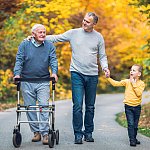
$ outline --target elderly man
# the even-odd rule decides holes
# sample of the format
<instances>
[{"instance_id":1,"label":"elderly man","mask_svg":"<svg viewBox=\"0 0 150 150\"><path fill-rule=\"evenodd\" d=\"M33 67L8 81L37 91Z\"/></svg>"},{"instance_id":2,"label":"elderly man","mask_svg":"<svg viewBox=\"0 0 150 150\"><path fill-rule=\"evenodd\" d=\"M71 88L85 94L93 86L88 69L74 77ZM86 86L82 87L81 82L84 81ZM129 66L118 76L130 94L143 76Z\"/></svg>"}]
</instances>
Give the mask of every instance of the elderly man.
<instances>
[{"instance_id":1,"label":"elderly man","mask_svg":"<svg viewBox=\"0 0 150 150\"><path fill-rule=\"evenodd\" d=\"M51 76L55 78L56 82L58 80L57 76L58 64L54 45L51 43L45 40L46 36L46 28L41 24L37 24L32 27L32 39L29 41L26 40L21 43L19 47L18 52L16 56L16 61L14 69L14 78L46 78L50 77L49 67L53 71ZM39 105L48 105L49 103L50 91L49 83L50 82L47 81L43 82L22 82L21 85L22 93L24 101L24 104L27 106L32 105L36 105L36 100L38 100ZM48 124L44 123L29 123L31 130L34 134L34 136L32 140L32 142L37 142L41 140L41 134L43 138L43 144L48 144L48 132L49 128ZM27 112L27 115L28 121L36 121L38 120L36 112ZM48 119L48 112L41 112L40 115L39 119L42 121L47 121Z\"/></svg>"},{"instance_id":2,"label":"elderly man","mask_svg":"<svg viewBox=\"0 0 150 150\"><path fill-rule=\"evenodd\" d=\"M99 55L99 58L102 69L107 77L108 75L109 77L110 73L108 66L107 57L105 51L105 46L103 36L95 30L94 31L94 26L98 23L98 18L95 13L90 12L85 15L85 16L82 23L82 28L72 29L62 34L58 35L49 35L45 38L50 41L53 42L70 42L72 50L72 56L70 68L71 74L72 90L73 112L73 126L75 138L75 144L82 144L82 139L84 134L84 140L88 142L94 142L94 140L92 136L92 133L94 129L94 121L93 123L94 115L95 103L96 95L96 91L98 80L98 68L97 55ZM84 131L82 131L83 125L83 113L82 111L83 99L85 96L85 106L84 127Z\"/></svg>"}]
</instances>

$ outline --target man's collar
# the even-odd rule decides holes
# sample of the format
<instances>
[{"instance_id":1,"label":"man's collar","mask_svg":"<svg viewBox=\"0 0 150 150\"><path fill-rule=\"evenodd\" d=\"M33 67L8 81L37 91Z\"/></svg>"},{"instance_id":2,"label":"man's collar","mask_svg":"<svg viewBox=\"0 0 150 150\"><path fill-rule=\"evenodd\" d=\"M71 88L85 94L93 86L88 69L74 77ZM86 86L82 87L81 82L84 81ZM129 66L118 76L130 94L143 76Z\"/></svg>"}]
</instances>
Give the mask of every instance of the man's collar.
<instances>
[{"instance_id":1,"label":"man's collar","mask_svg":"<svg viewBox=\"0 0 150 150\"><path fill-rule=\"evenodd\" d=\"M37 41L33 38L31 38L31 42L33 43L35 47L38 47L42 45L43 43L44 45L44 41L40 44L36 42Z\"/></svg>"}]
</instances>

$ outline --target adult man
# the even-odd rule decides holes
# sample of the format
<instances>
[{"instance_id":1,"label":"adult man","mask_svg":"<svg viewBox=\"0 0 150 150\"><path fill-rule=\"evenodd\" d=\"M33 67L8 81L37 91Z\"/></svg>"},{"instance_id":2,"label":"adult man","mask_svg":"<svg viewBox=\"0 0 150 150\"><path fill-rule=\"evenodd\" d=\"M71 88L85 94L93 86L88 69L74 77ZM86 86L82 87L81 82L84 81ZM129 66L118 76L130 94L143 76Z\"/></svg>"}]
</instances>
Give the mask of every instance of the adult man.
<instances>
[{"instance_id":1,"label":"adult man","mask_svg":"<svg viewBox=\"0 0 150 150\"><path fill-rule=\"evenodd\" d=\"M58 35L50 35L46 36L46 39L51 41L52 42L65 42L69 41L71 45L72 49L72 56L70 68L71 74L72 90L73 112L73 126L75 138L75 144L82 144L82 138L84 134L84 140L88 142L94 142L94 140L92 136L92 133L94 129L94 122L93 124L94 115L96 92L97 85L98 81L98 74L97 53L99 56L99 58L101 66L106 76L109 76L110 72L108 68L107 58L105 52L105 47L104 40L101 34L94 30L94 26L98 23L98 18L94 13L90 12L85 15L85 16L82 23L82 28L72 29L62 34ZM83 123L83 114L82 112L83 98L85 94L85 108L84 125L85 129L84 132L82 131Z\"/></svg>"},{"instance_id":2,"label":"adult man","mask_svg":"<svg viewBox=\"0 0 150 150\"><path fill-rule=\"evenodd\" d=\"M52 78L53 76L57 82L57 75L58 65L56 55L55 48L53 44L45 40L46 36L46 28L41 24L37 24L32 27L32 39L29 41L26 40L21 43L19 47L18 52L16 56L16 61L14 69L14 78L46 78L50 77L49 67L52 71ZM44 82L22 82L21 85L22 93L24 101L24 104L27 106L31 105L35 106L36 104L36 100L38 100L39 105L48 105L49 103L50 91L49 84L48 80ZM44 123L29 123L31 130L34 134L34 136L32 140L32 142L36 142L41 140L41 134L43 137L43 144L48 144L48 132L49 128L48 124ZM27 116L29 121L36 121L38 120L36 112L27 112ZM40 112L39 116L39 120L44 121L48 121L48 112Z\"/></svg>"}]
</instances>

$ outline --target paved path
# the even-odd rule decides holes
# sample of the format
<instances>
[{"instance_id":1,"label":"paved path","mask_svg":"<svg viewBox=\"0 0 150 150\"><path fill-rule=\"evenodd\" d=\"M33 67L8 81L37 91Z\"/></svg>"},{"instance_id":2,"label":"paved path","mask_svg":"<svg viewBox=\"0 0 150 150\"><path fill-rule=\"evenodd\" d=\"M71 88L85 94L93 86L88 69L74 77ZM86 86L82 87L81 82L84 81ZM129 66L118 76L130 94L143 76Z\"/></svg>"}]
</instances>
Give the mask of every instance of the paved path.
<instances>
[{"instance_id":1,"label":"paved path","mask_svg":"<svg viewBox=\"0 0 150 150\"><path fill-rule=\"evenodd\" d=\"M102 94L97 96L96 104L95 117L95 131L93 135L95 142L91 143L84 142L84 144L80 145L76 145L73 143L74 139L72 127L72 104L70 100L56 102L56 120L55 125L60 131L60 144L54 146L53 150L77 150L75 149L82 150L130 150L134 149L139 150L150 150L150 139L138 133L138 138L142 143L136 147L130 147L129 144L127 134L127 129L120 126L115 120L115 114L119 112L124 111L122 100L123 100L123 94ZM15 108L8 110L4 112L0 112L0 150L15 150L15 149L12 143L12 134L14 125L16 125L16 117ZM19 150L45 150L51 149L46 145L42 145L42 142L32 143L31 141L32 135L29 128L28 124L21 124L21 132L23 140L20 148L16 148ZM145 92L143 98L143 103L150 101L150 96L150 92ZM25 115L21 115L23 119L26 119ZM147 96L145 95L149 95L149 97Z\"/></svg>"}]
</instances>

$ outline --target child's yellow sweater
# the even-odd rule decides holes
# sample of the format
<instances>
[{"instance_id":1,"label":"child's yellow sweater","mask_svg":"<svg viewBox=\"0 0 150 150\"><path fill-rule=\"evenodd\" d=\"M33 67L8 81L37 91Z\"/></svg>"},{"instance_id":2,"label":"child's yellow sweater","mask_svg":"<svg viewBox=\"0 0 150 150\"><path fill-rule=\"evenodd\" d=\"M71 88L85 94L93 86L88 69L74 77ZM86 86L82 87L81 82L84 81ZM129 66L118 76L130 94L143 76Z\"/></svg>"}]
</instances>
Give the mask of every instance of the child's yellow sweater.
<instances>
[{"instance_id":1,"label":"child's yellow sweater","mask_svg":"<svg viewBox=\"0 0 150 150\"><path fill-rule=\"evenodd\" d=\"M136 83L132 83L131 84L130 79L120 80L122 81L116 81L111 78L108 78L108 81L114 86L125 86L125 97L123 102L128 105L131 106L137 106L141 104L142 96L142 92L144 91L145 85L143 81L142 80L138 80Z\"/></svg>"}]
</instances>

